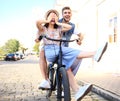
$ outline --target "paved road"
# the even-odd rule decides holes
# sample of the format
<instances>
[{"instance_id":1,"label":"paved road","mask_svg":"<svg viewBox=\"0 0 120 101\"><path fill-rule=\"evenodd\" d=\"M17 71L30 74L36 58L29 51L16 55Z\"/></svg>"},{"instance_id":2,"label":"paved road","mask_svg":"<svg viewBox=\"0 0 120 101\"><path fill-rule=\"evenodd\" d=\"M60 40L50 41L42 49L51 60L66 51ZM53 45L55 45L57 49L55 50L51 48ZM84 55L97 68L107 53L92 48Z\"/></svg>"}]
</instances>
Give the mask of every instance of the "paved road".
<instances>
[{"instance_id":1,"label":"paved road","mask_svg":"<svg viewBox=\"0 0 120 101\"><path fill-rule=\"evenodd\" d=\"M0 101L57 101L55 96L53 93L53 95L50 99L46 99L45 95L45 91L42 91L37 89L37 85L39 84L41 80L41 76L39 67L38 62L38 58L37 58L34 56L29 56L25 58L25 59L17 61L0 61ZM106 100L100 96L92 92L90 92L87 96L86 95L82 101L108 101ZM72 101L75 101L73 97L73 94L72 97Z\"/></svg>"}]
</instances>

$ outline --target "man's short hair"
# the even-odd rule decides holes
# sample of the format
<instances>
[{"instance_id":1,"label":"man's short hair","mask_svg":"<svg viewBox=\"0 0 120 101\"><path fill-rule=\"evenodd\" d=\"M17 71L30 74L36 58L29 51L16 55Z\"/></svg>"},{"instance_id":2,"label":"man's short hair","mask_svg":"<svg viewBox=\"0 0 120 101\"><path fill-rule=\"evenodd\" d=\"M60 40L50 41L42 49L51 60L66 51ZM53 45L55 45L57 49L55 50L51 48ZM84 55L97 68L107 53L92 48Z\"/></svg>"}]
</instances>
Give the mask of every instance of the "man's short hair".
<instances>
[{"instance_id":1,"label":"man's short hair","mask_svg":"<svg viewBox=\"0 0 120 101\"><path fill-rule=\"evenodd\" d=\"M62 14L63 12L63 11L67 9L70 10L72 9L68 6L66 6L62 8Z\"/></svg>"}]
</instances>

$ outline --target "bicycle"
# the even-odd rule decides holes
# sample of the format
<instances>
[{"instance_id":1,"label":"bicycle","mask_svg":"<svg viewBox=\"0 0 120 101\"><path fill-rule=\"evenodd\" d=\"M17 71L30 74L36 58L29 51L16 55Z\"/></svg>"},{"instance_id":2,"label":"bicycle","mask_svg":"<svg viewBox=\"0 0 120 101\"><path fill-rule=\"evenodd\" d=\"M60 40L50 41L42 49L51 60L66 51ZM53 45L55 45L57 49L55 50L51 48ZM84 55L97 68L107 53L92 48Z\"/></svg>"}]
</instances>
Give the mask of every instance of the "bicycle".
<instances>
[{"instance_id":1,"label":"bicycle","mask_svg":"<svg viewBox=\"0 0 120 101\"><path fill-rule=\"evenodd\" d=\"M68 77L66 72L65 65L62 64L62 46L61 48L62 42L72 42L76 40L77 41L78 41L77 39L71 40L58 39L54 39L44 36L43 37L49 40L55 41L59 41L60 42L59 45L59 54L54 62L49 64L48 67L48 77L50 81L50 89L47 90L47 92L46 97L49 98L52 94L53 91L57 90L57 99L60 101L62 100L62 97L64 100L65 101L71 101L70 87ZM64 97L63 98L62 96L62 91L64 91ZM41 39L42 39L41 35L40 38ZM44 90L46 89L41 89ZM56 63L56 67L55 65ZM61 61L58 61L59 60Z\"/></svg>"}]
</instances>

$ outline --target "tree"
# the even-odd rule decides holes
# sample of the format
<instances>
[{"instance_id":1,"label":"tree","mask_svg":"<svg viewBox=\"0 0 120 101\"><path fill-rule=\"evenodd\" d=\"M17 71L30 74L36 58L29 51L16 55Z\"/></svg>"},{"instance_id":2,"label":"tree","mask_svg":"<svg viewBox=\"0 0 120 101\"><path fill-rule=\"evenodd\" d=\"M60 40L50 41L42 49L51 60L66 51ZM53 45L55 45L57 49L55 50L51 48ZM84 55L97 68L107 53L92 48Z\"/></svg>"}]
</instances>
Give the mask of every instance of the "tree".
<instances>
[{"instance_id":1,"label":"tree","mask_svg":"<svg viewBox=\"0 0 120 101\"><path fill-rule=\"evenodd\" d=\"M7 54L5 49L2 45L2 47L0 47L0 56Z\"/></svg>"},{"instance_id":2,"label":"tree","mask_svg":"<svg viewBox=\"0 0 120 101\"><path fill-rule=\"evenodd\" d=\"M38 53L39 51L39 47L40 43L35 43L34 48L33 46L34 51Z\"/></svg>"},{"instance_id":3,"label":"tree","mask_svg":"<svg viewBox=\"0 0 120 101\"><path fill-rule=\"evenodd\" d=\"M4 48L7 53L13 53L18 51L19 50L20 44L18 40L14 39L9 39L11 40L8 40L5 44Z\"/></svg>"},{"instance_id":4,"label":"tree","mask_svg":"<svg viewBox=\"0 0 120 101\"><path fill-rule=\"evenodd\" d=\"M27 48L26 48L21 45L20 48L21 51L22 49L22 53L25 54L25 51L29 49Z\"/></svg>"}]
</instances>

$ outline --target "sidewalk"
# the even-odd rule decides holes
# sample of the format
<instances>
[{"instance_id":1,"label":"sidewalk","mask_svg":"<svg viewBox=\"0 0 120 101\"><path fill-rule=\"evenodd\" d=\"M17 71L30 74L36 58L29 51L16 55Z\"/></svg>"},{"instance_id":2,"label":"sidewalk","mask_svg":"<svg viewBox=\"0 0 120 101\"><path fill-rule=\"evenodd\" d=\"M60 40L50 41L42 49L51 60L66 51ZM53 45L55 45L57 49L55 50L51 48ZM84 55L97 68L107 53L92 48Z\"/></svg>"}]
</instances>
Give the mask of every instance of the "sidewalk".
<instances>
[{"instance_id":1,"label":"sidewalk","mask_svg":"<svg viewBox=\"0 0 120 101\"><path fill-rule=\"evenodd\" d=\"M118 56L120 51L119 50L118 46L114 45L109 45L107 50L102 59L99 63L93 62L92 64L92 60L88 59L84 59L82 64L80 68L79 67L78 75L77 73L76 78L79 82L80 83L92 83L94 85L92 90L100 95L101 95L106 98L110 101L120 101L120 56Z\"/></svg>"},{"instance_id":2,"label":"sidewalk","mask_svg":"<svg viewBox=\"0 0 120 101\"><path fill-rule=\"evenodd\" d=\"M90 68L87 69L86 69L79 71L80 72L76 75L76 79L80 82L79 83L83 82L81 83L91 83L95 86L92 87L94 87L93 91L96 93L98 93L98 95L102 95L100 96L105 97L111 101L120 101L120 82L120 76L114 75L116 74L108 73L103 73L96 70L94 70ZM119 99L119 100L115 100L116 99L118 99ZM114 100L113 100L110 99L114 99Z\"/></svg>"},{"instance_id":3,"label":"sidewalk","mask_svg":"<svg viewBox=\"0 0 120 101\"><path fill-rule=\"evenodd\" d=\"M39 85L42 79L38 62L39 59L35 56L29 56L25 58L25 59L17 61L0 61L0 101L58 101L55 96L54 91L50 98L46 98L46 91L38 90L37 86ZM85 96L81 101L110 101L108 100L107 100L101 96L93 92L91 92ZM75 101L73 92L71 92L71 101Z\"/></svg>"}]
</instances>

